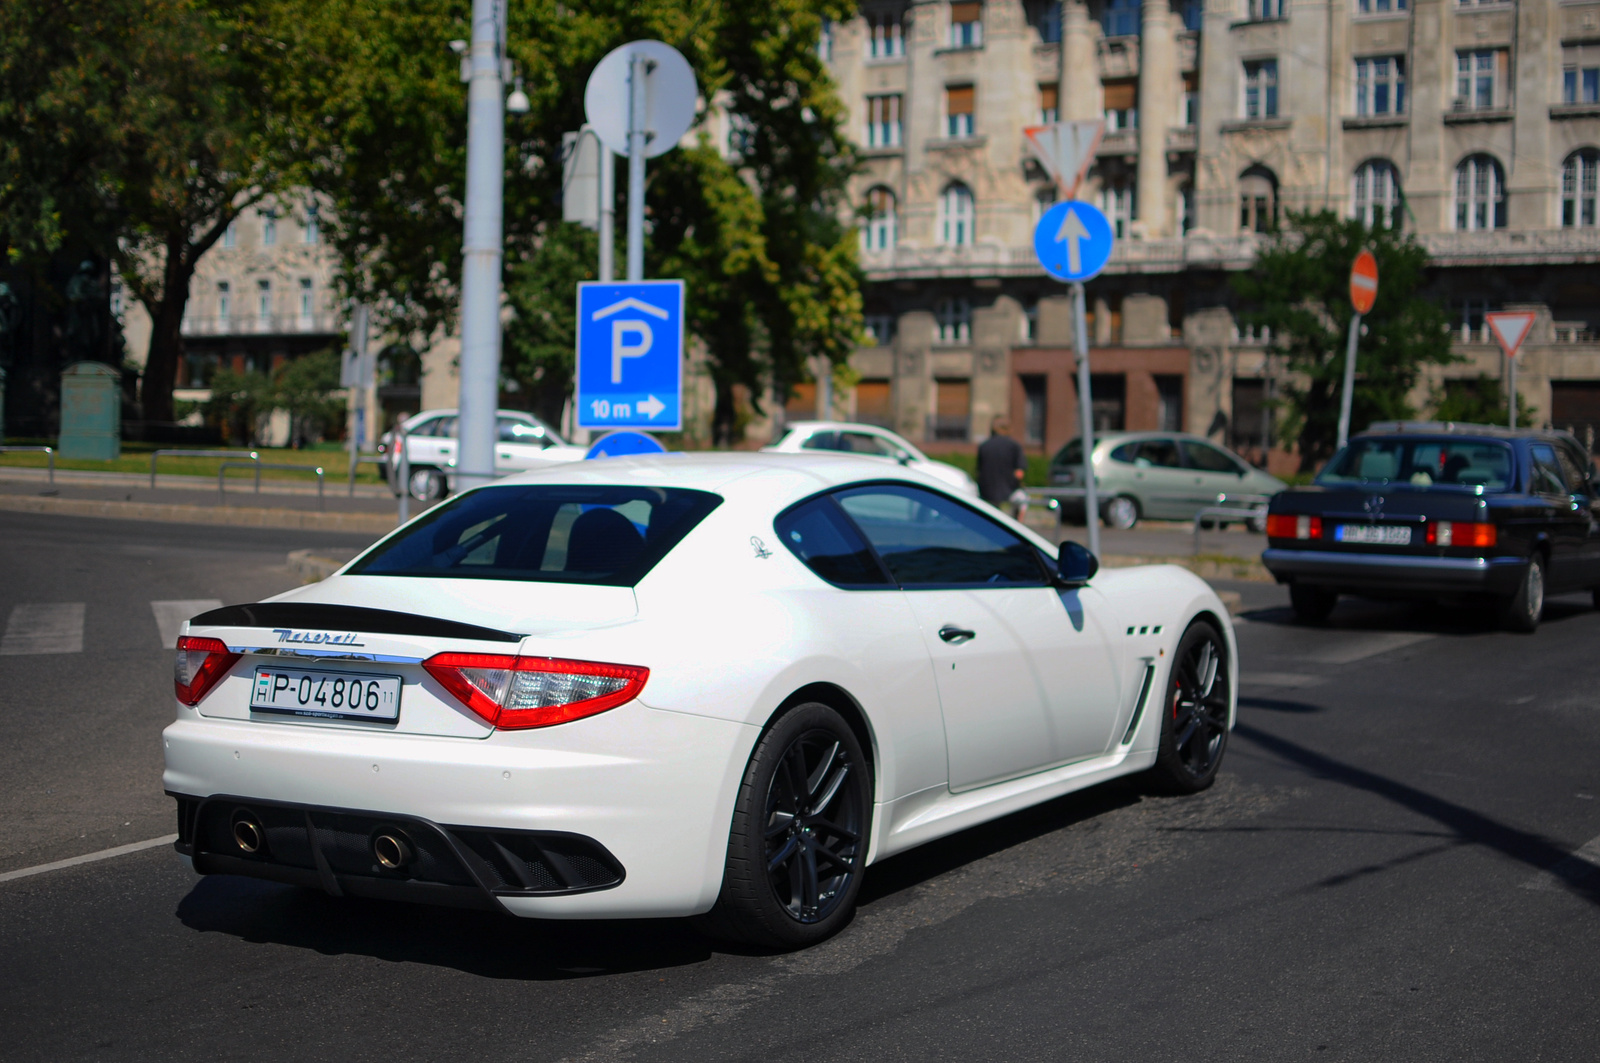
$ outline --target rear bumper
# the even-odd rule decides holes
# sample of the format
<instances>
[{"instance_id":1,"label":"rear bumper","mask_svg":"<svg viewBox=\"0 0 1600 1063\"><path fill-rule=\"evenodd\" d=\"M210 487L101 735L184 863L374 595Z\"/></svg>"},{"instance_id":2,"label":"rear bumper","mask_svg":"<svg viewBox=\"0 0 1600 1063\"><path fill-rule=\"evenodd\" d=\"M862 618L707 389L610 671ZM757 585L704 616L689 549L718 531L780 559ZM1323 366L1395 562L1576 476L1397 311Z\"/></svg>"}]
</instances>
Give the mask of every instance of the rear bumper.
<instances>
[{"instance_id":1,"label":"rear bumper","mask_svg":"<svg viewBox=\"0 0 1600 1063\"><path fill-rule=\"evenodd\" d=\"M1510 594L1515 591L1528 567L1525 557L1429 557L1374 553L1343 553L1325 550L1298 550L1270 548L1263 552L1262 562L1278 581L1312 584L1356 592L1367 591L1378 593L1475 593Z\"/></svg>"},{"instance_id":2,"label":"rear bumper","mask_svg":"<svg viewBox=\"0 0 1600 1063\"><path fill-rule=\"evenodd\" d=\"M258 804L308 810L319 831L328 830L329 853L353 846L381 820L416 832L457 871L406 887L394 875L373 874L367 851L350 855L331 881L344 892L502 909L520 916L552 918L680 917L710 910L720 888L735 794L757 732L744 724L648 708L636 703L560 727L469 739L205 718L186 710L165 732L165 789L193 807L213 796L224 811ZM579 889L533 890L490 877L462 848L484 842L491 865L496 851L482 836L516 834L524 842L506 846L535 864L541 836L575 838L579 851L591 843L627 873L609 884L589 881ZM302 817L280 825L298 835L281 843L300 856L278 870L236 864L248 855L230 850L226 831L194 853L196 871L250 874L328 888L330 879L320 874Z\"/></svg>"}]
</instances>

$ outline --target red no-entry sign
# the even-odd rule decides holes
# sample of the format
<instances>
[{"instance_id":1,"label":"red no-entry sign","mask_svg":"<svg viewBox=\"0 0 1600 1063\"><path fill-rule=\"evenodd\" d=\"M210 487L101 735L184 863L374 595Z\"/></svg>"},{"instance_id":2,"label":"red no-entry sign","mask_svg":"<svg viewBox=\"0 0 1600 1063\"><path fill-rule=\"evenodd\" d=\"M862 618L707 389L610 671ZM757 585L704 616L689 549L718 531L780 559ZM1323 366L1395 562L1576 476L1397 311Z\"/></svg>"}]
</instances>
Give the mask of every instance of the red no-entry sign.
<instances>
[{"instance_id":1,"label":"red no-entry sign","mask_svg":"<svg viewBox=\"0 0 1600 1063\"><path fill-rule=\"evenodd\" d=\"M1364 315L1370 311L1375 302L1378 288L1378 272L1376 260L1370 251L1362 250L1357 256L1352 266L1349 281L1349 293L1352 304L1356 312Z\"/></svg>"}]
</instances>

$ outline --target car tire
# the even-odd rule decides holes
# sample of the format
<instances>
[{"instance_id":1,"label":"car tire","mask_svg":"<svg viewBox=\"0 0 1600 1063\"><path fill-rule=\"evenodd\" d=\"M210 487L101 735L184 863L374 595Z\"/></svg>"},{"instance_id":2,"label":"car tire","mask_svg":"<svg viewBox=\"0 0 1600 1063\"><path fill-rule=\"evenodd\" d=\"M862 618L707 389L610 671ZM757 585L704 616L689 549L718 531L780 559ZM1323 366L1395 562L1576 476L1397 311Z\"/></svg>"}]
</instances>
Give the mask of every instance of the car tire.
<instances>
[{"instance_id":1,"label":"car tire","mask_svg":"<svg viewBox=\"0 0 1600 1063\"><path fill-rule=\"evenodd\" d=\"M1600 587L1592 589L1593 604L1596 609L1600 609Z\"/></svg>"},{"instance_id":2,"label":"car tire","mask_svg":"<svg viewBox=\"0 0 1600 1063\"><path fill-rule=\"evenodd\" d=\"M1174 655L1165 698L1161 703L1161 729L1155 765L1148 771L1155 788L1173 794L1192 794L1208 788L1215 779L1226 747L1231 706L1231 679L1227 643L1219 631L1204 620L1193 622L1182 638Z\"/></svg>"},{"instance_id":3,"label":"car tire","mask_svg":"<svg viewBox=\"0 0 1600 1063\"><path fill-rule=\"evenodd\" d=\"M1290 596L1291 606L1298 621L1309 624L1319 624L1326 621L1337 604L1338 592L1323 587L1295 583L1290 585Z\"/></svg>"},{"instance_id":4,"label":"car tire","mask_svg":"<svg viewBox=\"0 0 1600 1063\"><path fill-rule=\"evenodd\" d=\"M1109 527L1119 530L1130 530L1137 524L1140 518L1140 509L1136 500L1127 495L1119 495L1108 500L1101 508L1103 521Z\"/></svg>"},{"instance_id":5,"label":"car tire","mask_svg":"<svg viewBox=\"0 0 1600 1063\"><path fill-rule=\"evenodd\" d=\"M1255 534L1265 534L1266 530L1266 520L1263 516L1262 518L1251 518L1248 522L1248 526L1250 531Z\"/></svg>"},{"instance_id":6,"label":"car tire","mask_svg":"<svg viewBox=\"0 0 1600 1063\"><path fill-rule=\"evenodd\" d=\"M1500 608L1501 626L1508 630L1521 633L1533 633L1537 628L1541 619L1544 600L1545 583L1544 562L1542 555L1535 553L1530 558L1522 580L1516 592L1502 601Z\"/></svg>"},{"instance_id":7,"label":"car tire","mask_svg":"<svg viewBox=\"0 0 1600 1063\"><path fill-rule=\"evenodd\" d=\"M420 501L431 502L443 497L447 489L447 483L444 476L439 470L430 468L414 468L409 471L408 482L411 497Z\"/></svg>"},{"instance_id":8,"label":"car tire","mask_svg":"<svg viewBox=\"0 0 1600 1063\"><path fill-rule=\"evenodd\" d=\"M799 949L818 943L842 929L851 920L860 887L871 826L872 792L870 766L852 728L836 710L822 703L799 704L775 721L758 742L750 758L737 795L722 886L715 908L699 920L700 929L716 937L774 949Z\"/></svg>"}]
</instances>

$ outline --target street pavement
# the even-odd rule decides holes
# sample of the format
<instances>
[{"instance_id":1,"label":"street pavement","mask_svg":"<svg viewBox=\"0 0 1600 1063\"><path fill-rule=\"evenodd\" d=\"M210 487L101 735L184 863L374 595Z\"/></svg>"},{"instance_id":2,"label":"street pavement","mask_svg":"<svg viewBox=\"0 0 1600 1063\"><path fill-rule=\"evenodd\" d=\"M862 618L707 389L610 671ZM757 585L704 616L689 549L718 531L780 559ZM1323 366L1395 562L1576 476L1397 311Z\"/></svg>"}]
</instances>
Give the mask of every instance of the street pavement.
<instances>
[{"instance_id":1,"label":"street pavement","mask_svg":"<svg viewBox=\"0 0 1600 1063\"><path fill-rule=\"evenodd\" d=\"M250 600L294 584L283 559L294 548L355 549L360 537L0 514L0 621L31 613L0 661L0 1050L6 1060L883 1060L1594 1059L1600 1036L1600 728L1593 649L1600 623L1586 596L1552 600L1537 635L1502 634L1477 610L1344 602L1326 629L1294 627L1280 587L1240 582L1241 710L1218 784L1195 798L1156 797L1131 780L1094 788L890 859L869 869L859 916L839 937L802 954L772 955L711 945L682 922L528 923L482 914L348 900L252 880L194 877L165 846L4 882L5 873L172 832L174 815L160 789L159 731L172 714L160 603Z\"/></svg>"}]
</instances>

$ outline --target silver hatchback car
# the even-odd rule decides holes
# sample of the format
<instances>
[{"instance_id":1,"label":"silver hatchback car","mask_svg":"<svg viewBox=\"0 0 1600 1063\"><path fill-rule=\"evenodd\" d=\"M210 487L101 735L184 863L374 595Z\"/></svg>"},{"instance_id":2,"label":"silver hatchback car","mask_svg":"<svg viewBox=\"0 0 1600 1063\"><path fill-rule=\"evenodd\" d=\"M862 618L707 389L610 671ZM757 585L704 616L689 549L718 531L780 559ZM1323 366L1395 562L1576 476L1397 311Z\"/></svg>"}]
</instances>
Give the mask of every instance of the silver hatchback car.
<instances>
[{"instance_id":1,"label":"silver hatchback car","mask_svg":"<svg viewBox=\"0 0 1600 1063\"><path fill-rule=\"evenodd\" d=\"M1285 488L1286 484L1231 452L1195 435L1167 432L1109 432L1096 437L1093 458L1101 517L1111 528L1131 528L1141 519L1193 520L1200 509L1217 506L1249 508ZM1055 486L1082 487L1082 443L1080 438L1068 441L1050 461L1050 483ZM1067 516L1073 516L1071 504L1064 505ZM1076 516L1082 517L1082 505L1080 501Z\"/></svg>"}]
</instances>

